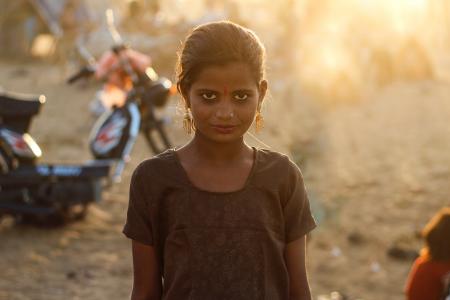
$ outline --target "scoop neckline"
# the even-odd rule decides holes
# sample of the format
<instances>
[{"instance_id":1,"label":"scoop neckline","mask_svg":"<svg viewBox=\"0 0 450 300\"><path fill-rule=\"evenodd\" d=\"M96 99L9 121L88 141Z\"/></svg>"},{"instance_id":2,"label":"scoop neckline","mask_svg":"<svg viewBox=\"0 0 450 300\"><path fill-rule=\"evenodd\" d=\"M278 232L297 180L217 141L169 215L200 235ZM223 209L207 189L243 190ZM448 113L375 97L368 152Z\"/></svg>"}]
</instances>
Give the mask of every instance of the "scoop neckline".
<instances>
[{"instance_id":1,"label":"scoop neckline","mask_svg":"<svg viewBox=\"0 0 450 300\"><path fill-rule=\"evenodd\" d=\"M208 194L217 195L227 195L239 193L247 189L250 184L256 169L258 162L259 152L256 147L250 146L253 150L253 161L252 166L243 187L237 190L231 191L219 192L221 191L211 191L203 189L195 185L190 179L180 160L175 148L170 149L173 158L181 172L184 180L191 189L204 193Z\"/></svg>"}]
</instances>

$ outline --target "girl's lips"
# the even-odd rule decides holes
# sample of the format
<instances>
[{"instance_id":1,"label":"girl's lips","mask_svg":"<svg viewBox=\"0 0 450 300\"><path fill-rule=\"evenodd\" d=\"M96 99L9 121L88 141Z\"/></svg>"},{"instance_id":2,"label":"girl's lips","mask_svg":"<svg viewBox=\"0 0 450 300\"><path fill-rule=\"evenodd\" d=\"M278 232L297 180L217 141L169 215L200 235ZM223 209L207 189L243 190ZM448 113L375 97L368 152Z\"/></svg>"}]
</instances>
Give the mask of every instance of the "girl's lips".
<instances>
[{"instance_id":1,"label":"girl's lips","mask_svg":"<svg viewBox=\"0 0 450 300\"><path fill-rule=\"evenodd\" d=\"M231 125L212 125L213 129L218 132L224 134L229 134L233 132L236 127L237 126Z\"/></svg>"}]
</instances>

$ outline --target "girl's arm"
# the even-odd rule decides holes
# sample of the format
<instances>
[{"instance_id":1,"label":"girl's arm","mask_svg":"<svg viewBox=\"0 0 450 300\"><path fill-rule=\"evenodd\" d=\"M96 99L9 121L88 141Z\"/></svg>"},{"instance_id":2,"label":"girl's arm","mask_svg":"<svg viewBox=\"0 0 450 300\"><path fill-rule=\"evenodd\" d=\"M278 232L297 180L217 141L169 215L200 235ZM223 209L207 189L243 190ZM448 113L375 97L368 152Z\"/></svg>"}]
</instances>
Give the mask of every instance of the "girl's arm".
<instances>
[{"instance_id":1,"label":"girl's arm","mask_svg":"<svg viewBox=\"0 0 450 300\"><path fill-rule=\"evenodd\" d=\"M308 281L307 276L305 263L306 249L306 236L301 238L287 244L285 250L285 258L289 276L290 300L311 300L311 295Z\"/></svg>"},{"instance_id":2,"label":"girl's arm","mask_svg":"<svg viewBox=\"0 0 450 300\"><path fill-rule=\"evenodd\" d=\"M155 248L151 246L145 245L132 239L132 248L133 262L134 276L133 287L131 296L131 300L161 300L162 284Z\"/></svg>"}]
</instances>

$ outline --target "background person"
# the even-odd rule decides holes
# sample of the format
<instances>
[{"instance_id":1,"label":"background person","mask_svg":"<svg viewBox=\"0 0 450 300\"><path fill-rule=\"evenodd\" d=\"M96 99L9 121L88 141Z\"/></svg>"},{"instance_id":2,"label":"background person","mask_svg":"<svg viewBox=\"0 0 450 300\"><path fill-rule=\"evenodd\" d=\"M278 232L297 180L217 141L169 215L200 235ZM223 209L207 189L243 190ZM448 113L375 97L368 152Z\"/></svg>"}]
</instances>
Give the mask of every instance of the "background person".
<instances>
[{"instance_id":1,"label":"background person","mask_svg":"<svg viewBox=\"0 0 450 300\"><path fill-rule=\"evenodd\" d=\"M444 293L448 293L450 277L450 207L446 207L442 209L431 219L422 232L423 237L425 241L425 246L421 254L416 260L413 265L408 278L405 290L408 300L444 300Z\"/></svg>"}]
</instances>

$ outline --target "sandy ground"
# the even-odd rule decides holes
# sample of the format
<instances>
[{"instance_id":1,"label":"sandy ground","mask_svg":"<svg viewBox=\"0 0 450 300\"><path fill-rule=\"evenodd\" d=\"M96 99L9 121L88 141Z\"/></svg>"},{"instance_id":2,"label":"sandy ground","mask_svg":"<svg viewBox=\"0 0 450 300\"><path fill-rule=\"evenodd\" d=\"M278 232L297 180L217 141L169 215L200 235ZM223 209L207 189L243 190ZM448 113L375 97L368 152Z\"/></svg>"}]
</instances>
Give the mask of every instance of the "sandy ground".
<instances>
[{"instance_id":1,"label":"sandy ground","mask_svg":"<svg viewBox=\"0 0 450 300\"><path fill-rule=\"evenodd\" d=\"M396 83L367 96L366 100L325 109L311 102L296 99L298 95L282 99L279 86L274 85L271 98L265 110L267 126L259 138L273 149L288 152L302 166L313 208L320 225L312 234L308 248L308 262L311 285L315 297L337 290L346 294L352 299L402 299L404 284L412 259L394 260L387 255L388 248L395 245L418 251L421 245L415 234L439 207L449 205L450 147L450 101L450 86L442 82L422 81L413 83ZM103 201L92 206L86 220L58 228L46 229L14 224L10 217L0 221L0 299L101 299L126 299L129 295L132 277L130 243L121 233L125 215L130 174L138 163L151 155L141 137L134 148L131 162L127 166L121 183L104 192ZM7 90L44 94L48 97L41 114L35 119L31 132L44 151L43 162L80 162L91 159L86 142L93 120L86 110L97 87L92 85L85 88L65 86L59 69L45 64L27 64L2 61L0 65L0 84ZM175 145L180 145L188 139L181 130L180 116L173 116L170 133ZM166 110L167 114L174 115L178 102L174 99ZM259 145L253 138L249 138L250 143Z\"/></svg>"}]
</instances>

